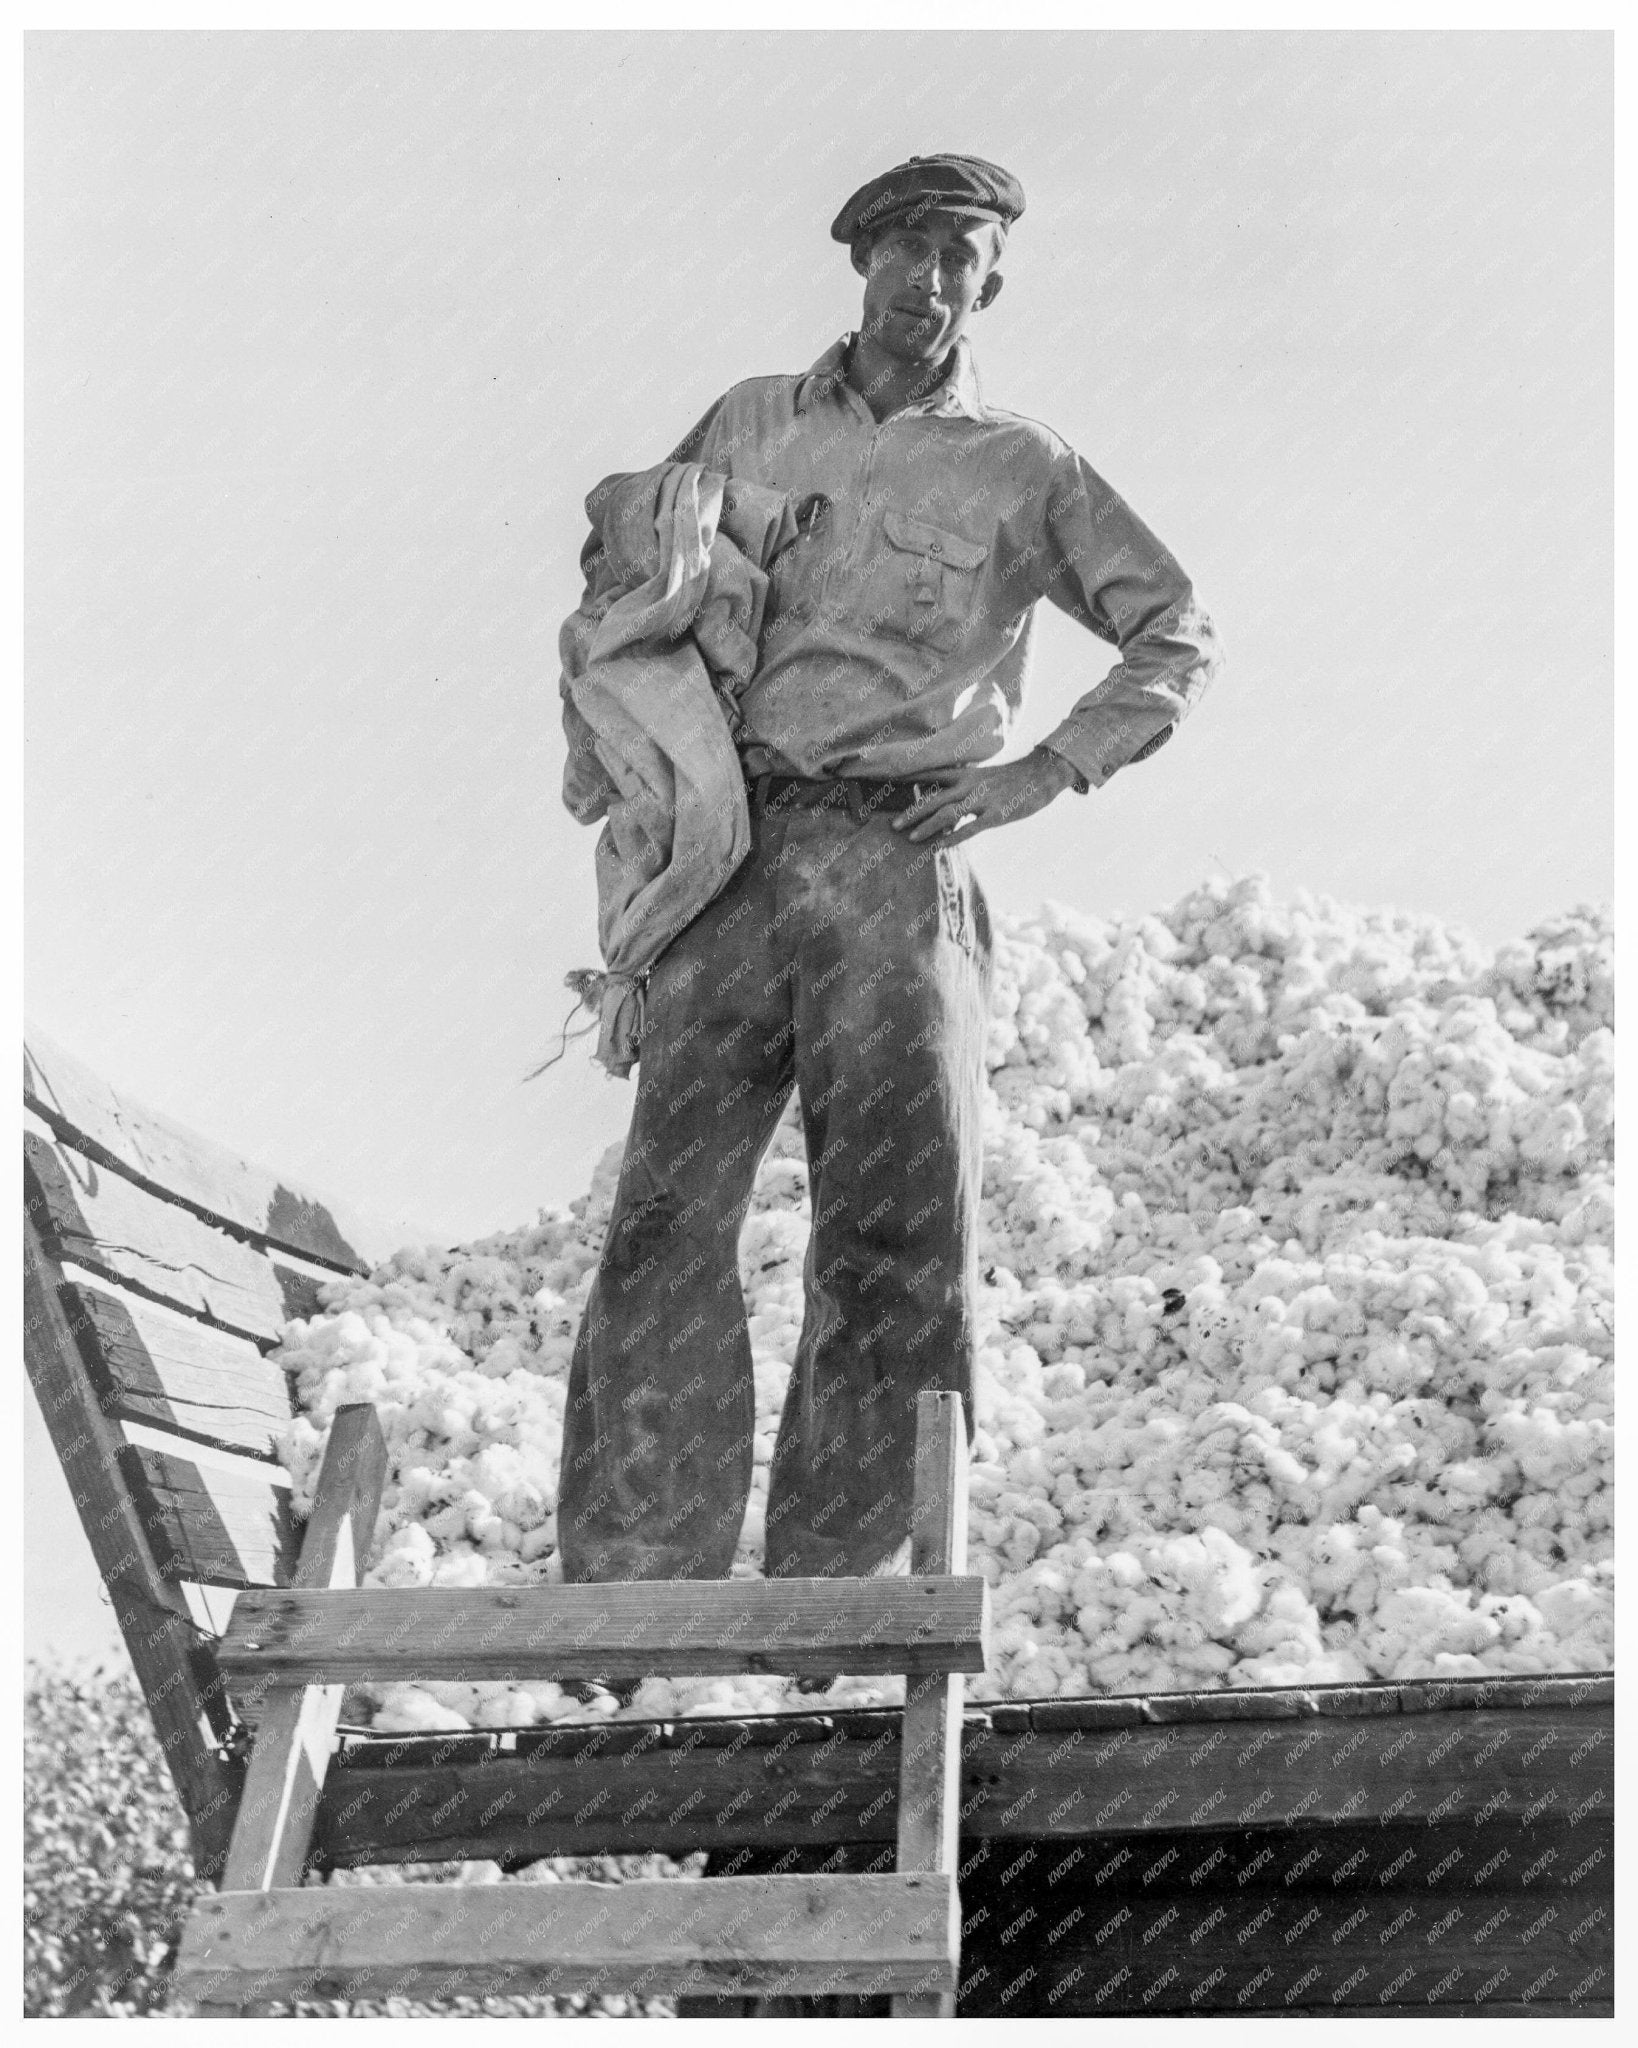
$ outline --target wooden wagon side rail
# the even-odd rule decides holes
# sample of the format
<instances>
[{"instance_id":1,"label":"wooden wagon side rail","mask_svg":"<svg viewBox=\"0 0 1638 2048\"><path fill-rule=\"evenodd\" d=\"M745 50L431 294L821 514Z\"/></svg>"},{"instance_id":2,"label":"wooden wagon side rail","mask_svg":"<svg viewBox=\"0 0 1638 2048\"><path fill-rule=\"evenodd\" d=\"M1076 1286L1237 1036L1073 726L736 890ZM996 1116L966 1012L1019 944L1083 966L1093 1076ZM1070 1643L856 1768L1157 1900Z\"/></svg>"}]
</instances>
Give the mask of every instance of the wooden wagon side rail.
<instances>
[{"instance_id":1,"label":"wooden wagon side rail","mask_svg":"<svg viewBox=\"0 0 1638 2048\"><path fill-rule=\"evenodd\" d=\"M959 1827L966 1838L1167 1835L1216 1828L1515 1819L1528 1824L1611 1810L1614 1678L1572 1675L1542 1680L1471 1681L1012 1703L967 1708L962 1724ZM894 1839L901 1732L896 1709L724 1719L566 1724L547 1729L401 1736L344 1731L315 1825L315 1859L325 1866L481 1857L520 1863L552 1855L697 1851L783 1841L822 1845Z\"/></svg>"}]
</instances>

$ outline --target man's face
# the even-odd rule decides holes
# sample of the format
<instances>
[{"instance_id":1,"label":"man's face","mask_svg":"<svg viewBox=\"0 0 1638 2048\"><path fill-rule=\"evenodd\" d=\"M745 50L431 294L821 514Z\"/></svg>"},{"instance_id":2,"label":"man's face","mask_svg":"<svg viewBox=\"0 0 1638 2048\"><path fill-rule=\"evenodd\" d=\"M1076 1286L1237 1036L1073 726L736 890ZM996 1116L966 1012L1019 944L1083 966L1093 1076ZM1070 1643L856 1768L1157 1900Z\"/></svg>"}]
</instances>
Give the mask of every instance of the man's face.
<instances>
[{"instance_id":1,"label":"man's face","mask_svg":"<svg viewBox=\"0 0 1638 2048\"><path fill-rule=\"evenodd\" d=\"M1000 290L999 233L994 224L930 211L915 220L890 224L853 261L865 278L862 331L888 353L907 362L939 362L961 337L972 314L990 303Z\"/></svg>"}]
</instances>

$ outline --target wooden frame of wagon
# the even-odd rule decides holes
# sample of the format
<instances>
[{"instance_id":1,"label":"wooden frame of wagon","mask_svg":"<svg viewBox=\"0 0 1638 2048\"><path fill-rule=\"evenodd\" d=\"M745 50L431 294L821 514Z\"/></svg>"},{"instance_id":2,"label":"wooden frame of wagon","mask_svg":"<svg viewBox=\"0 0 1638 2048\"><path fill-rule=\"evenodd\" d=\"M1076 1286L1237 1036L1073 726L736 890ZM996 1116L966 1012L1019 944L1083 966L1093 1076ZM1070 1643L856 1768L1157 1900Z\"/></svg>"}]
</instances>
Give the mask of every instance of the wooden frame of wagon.
<instances>
[{"instance_id":1,"label":"wooden frame of wagon","mask_svg":"<svg viewBox=\"0 0 1638 2048\"><path fill-rule=\"evenodd\" d=\"M223 1657L224 1591L290 1586L301 1544L273 1441L292 1411L287 1381L270 1352L289 1316L315 1312L323 1282L360 1273L392 1248L335 1208L126 1099L37 1036L25 1050L25 1290L27 1366L187 1815L200 1876L220 1873L239 1804L259 1691ZM1612 1806L1613 1676L1564 1675L968 1704L961 1728L960 1807L965 1870L982 1864L992 1843L1061 1844L1091 1867L1136 1844L1292 1839L1340 1844L1401 1830L1607 1828ZM901 1717L898 1709L857 1709L403 1736L340 1727L314 1803L310 1869L483 1858L510 1870L549 1857L710 1850L717 1866L776 1848L890 1846L896 1830ZM1612 2010L1609 1921L1537 1936L1529 1974L1548 1986L1520 2005L1502 1987L1480 2008L1470 1992L1416 2009L1598 2013ZM1289 2010L1335 2010L1404 1910L1388 1860L1369 1909L1353 1908L1347 1933L1272 1919L1266 1938L1292 1968L1312 1954L1318 1979ZM1100 1961L1137 1957L1164 1909L1132 1911ZM1422 1960L1465 1976L1461 1930ZM1104 2011L1163 2011L1112 1996ZM506 1595L463 1594L469 1609Z\"/></svg>"}]
</instances>

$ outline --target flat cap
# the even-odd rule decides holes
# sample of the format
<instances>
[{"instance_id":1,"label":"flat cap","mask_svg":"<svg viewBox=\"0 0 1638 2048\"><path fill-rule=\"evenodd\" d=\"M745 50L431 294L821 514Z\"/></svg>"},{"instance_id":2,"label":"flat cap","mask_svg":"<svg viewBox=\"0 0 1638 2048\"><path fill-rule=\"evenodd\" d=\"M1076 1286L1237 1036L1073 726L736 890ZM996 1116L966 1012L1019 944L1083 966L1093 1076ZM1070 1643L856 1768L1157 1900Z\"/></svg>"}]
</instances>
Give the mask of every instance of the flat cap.
<instances>
[{"instance_id":1,"label":"flat cap","mask_svg":"<svg viewBox=\"0 0 1638 2048\"><path fill-rule=\"evenodd\" d=\"M888 221L931 210L945 210L1010 226L1025 210L1024 191L1017 177L996 164L965 154L943 153L916 157L870 180L850 197L831 225L831 238L849 245Z\"/></svg>"}]
</instances>

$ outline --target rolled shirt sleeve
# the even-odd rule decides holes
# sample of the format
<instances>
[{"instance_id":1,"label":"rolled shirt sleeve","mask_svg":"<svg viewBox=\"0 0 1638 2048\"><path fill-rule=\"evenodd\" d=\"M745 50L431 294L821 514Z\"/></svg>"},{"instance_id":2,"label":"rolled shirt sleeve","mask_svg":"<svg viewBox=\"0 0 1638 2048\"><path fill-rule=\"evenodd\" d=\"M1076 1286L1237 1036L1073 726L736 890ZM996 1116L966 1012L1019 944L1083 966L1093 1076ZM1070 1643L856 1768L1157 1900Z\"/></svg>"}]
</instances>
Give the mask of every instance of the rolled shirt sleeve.
<instances>
[{"instance_id":1,"label":"rolled shirt sleeve","mask_svg":"<svg viewBox=\"0 0 1638 2048\"><path fill-rule=\"evenodd\" d=\"M1203 694L1221 666L1221 642L1178 562L1114 491L1086 462L1069 451L1061 463L1046 515L1042 557L1049 579L1040 594L1121 651L1121 662L1078 702L1041 744L1068 760L1089 785L1100 788L1117 770L1156 753Z\"/></svg>"}]
</instances>

